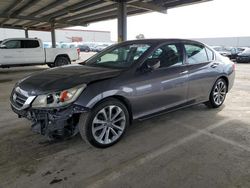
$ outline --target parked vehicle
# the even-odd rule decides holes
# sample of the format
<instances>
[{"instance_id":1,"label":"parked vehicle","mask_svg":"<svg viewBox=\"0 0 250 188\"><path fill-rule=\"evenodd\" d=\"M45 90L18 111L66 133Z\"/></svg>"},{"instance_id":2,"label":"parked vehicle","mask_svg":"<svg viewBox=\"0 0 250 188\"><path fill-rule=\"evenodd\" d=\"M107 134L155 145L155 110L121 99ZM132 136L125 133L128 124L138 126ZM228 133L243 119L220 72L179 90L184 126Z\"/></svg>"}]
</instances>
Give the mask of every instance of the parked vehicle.
<instances>
[{"instance_id":1,"label":"parked vehicle","mask_svg":"<svg viewBox=\"0 0 250 188\"><path fill-rule=\"evenodd\" d=\"M201 43L189 40L165 39L148 39L142 40L128 41L114 45L99 53L82 63L60 67L35 74L18 82L12 92L10 99L13 111L21 117L25 117L33 122L32 129L37 132L50 138L55 138L59 136L73 136L79 132L85 141L97 147L109 147L120 140L133 120L142 120L156 115L201 103L205 104L211 108L219 108L223 103L227 94L234 84L235 66L228 58L223 57L209 47Z\"/></svg>"},{"instance_id":2,"label":"parked vehicle","mask_svg":"<svg viewBox=\"0 0 250 188\"><path fill-rule=\"evenodd\" d=\"M59 66L69 64L74 61L80 58L78 54L77 49L71 49L49 48L44 48L42 41L38 39L16 38L10 38L12 39L7 39L3 41L0 45L0 67L25 66L23 65L35 65L46 64L50 67Z\"/></svg>"},{"instance_id":3,"label":"parked vehicle","mask_svg":"<svg viewBox=\"0 0 250 188\"><path fill-rule=\"evenodd\" d=\"M245 48L243 47L226 47L218 46L214 46L213 49L220 53L222 55L234 60L237 58L238 54L242 52L242 50L243 52Z\"/></svg>"},{"instance_id":4,"label":"parked vehicle","mask_svg":"<svg viewBox=\"0 0 250 188\"><path fill-rule=\"evenodd\" d=\"M226 48L230 51L231 55L230 53L229 58L235 60L237 58L238 54L244 51L246 49L243 47L228 47L230 48Z\"/></svg>"},{"instance_id":5,"label":"parked vehicle","mask_svg":"<svg viewBox=\"0 0 250 188\"><path fill-rule=\"evenodd\" d=\"M239 63L250 63L250 48L246 48L245 50L237 55L236 62Z\"/></svg>"},{"instance_id":6,"label":"parked vehicle","mask_svg":"<svg viewBox=\"0 0 250 188\"><path fill-rule=\"evenodd\" d=\"M70 43L61 43L61 48L70 48Z\"/></svg>"},{"instance_id":7,"label":"parked vehicle","mask_svg":"<svg viewBox=\"0 0 250 188\"><path fill-rule=\"evenodd\" d=\"M81 52L89 52L90 50L90 49L87 45L81 44L77 45L77 48L79 48Z\"/></svg>"},{"instance_id":8,"label":"parked vehicle","mask_svg":"<svg viewBox=\"0 0 250 188\"><path fill-rule=\"evenodd\" d=\"M52 48L52 43L50 42L43 42L43 48ZM61 48L61 47L60 43L57 43L56 41L56 48Z\"/></svg>"},{"instance_id":9,"label":"parked vehicle","mask_svg":"<svg viewBox=\"0 0 250 188\"><path fill-rule=\"evenodd\" d=\"M231 51L225 48L226 47L219 46L215 46L212 48L222 55L226 57L230 58L231 54L232 55Z\"/></svg>"},{"instance_id":10,"label":"parked vehicle","mask_svg":"<svg viewBox=\"0 0 250 188\"><path fill-rule=\"evenodd\" d=\"M97 47L98 45L98 44L94 42L88 42L83 44L87 45L90 49L90 51L95 52L96 45Z\"/></svg>"},{"instance_id":11,"label":"parked vehicle","mask_svg":"<svg viewBox=\"0 0 250 188\"><path fill-rule=\"evenodd\" d=\"M99 45L95 47L94 51L96 52L100 52L109 46L108 44L101 44L103 45Z\"/></svg>"}]
</instances>

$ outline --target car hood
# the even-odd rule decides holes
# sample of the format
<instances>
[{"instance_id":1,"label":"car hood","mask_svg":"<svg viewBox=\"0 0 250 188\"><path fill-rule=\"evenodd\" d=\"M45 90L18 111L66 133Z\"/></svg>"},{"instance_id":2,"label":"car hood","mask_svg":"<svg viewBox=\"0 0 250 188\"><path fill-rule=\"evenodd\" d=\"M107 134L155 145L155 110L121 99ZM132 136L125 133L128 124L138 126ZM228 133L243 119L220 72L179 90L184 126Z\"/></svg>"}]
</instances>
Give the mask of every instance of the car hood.
<instances>
[{"instance_id":1,"label":"car hood","mask_svg":"<svg viewBox=\"0 0 250 188\"><path fill-rule=\"evenodd\" d=\"M74 87L83 84L88 84L91 82L110 78L118 76L121 72L121 70L111 69L107 68L93 67L76 64L77 65L69 65L46 70L39 73L34 74L22 80L17 84L22 90L26 91L30 95L37 95L44 94L52 92L60 91Z\"/></svg>"}]
</instances>

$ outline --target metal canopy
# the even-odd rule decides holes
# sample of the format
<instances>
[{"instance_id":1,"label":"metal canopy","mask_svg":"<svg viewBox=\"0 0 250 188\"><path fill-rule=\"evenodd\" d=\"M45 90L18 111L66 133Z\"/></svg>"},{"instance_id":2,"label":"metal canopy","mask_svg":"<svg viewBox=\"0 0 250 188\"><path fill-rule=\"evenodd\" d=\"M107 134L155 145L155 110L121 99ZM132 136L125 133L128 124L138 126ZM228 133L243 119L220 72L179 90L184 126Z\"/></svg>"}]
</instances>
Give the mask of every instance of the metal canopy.
<instances>
[{"instance_id":1,"label":"metal canopy","mask_svg":"<svg viewBox=\"0 0 250 188\"><path fill-rule=\"evenodd\" d=\"M166 13L168 9L191 4L205 2L211 0L128 0L124 1L118 0L7 0L0 0L0 27L4 28L25 29L34 30L51 31L52 29L61 28L72 26L86 26L91 23L101 21L117 18L118 16L119 4L126 2L126 10L127 15L133 15L156 11L162 13Z\"/></svg>"}]
</instances>

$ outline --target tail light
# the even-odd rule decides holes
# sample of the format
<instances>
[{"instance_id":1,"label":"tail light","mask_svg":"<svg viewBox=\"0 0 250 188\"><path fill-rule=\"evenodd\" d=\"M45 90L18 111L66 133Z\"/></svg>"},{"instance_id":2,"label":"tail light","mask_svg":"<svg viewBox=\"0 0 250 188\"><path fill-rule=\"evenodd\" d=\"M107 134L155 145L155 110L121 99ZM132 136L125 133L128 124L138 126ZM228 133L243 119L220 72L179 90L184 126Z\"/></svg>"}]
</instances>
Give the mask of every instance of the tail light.
<instances>
[{"instance_id":1,"label":"tail light","mask_svg":"<svg viewBox=\"0 0 250 188\"><path fill-rule=\"evenodd\" d=\"M80 48L77 48L78 58L80 58Z\"/></svg>"},{"instance_id":2,"label":"tail light","mask_svg":"<svg viewBox=\"0 0 250 188\"><path fill-rule=\"evenodd\" d=\"M233 71L235 71L236 65L237 64L233 63Z\"/></svg>"}]
</instances>

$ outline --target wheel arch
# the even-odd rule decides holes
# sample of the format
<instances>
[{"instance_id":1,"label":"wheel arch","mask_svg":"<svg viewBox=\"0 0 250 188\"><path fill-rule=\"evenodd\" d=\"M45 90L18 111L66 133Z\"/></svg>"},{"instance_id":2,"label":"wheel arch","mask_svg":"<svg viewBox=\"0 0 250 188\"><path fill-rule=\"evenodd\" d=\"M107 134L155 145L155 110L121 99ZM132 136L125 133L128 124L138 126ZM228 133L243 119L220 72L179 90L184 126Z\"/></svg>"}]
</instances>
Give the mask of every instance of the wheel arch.
<instances>
[{"instance_id":1,"label":"wheel arch","mask_svg":"<svg viewBox=\"0 0 250 188\"><path fill-rule=\"evenodd\" d=\"M102 99L95 104L94 104L93 108L97 106L98 105L103 102L111 99L115 99L119 101L124 104L128 111L129 115L129 120L130 124L132 123L133 119L132 108L131 104L128 99L123 96L119 95L112 95L114 96L109 96L105 98Z\"/></svg>"},{"instance_id":2,"label":"wheel arch","mask_svg":"<svg viewBox=\"0 0 250 188\"><path fill-rule=\"evenodd\" d=\"M222 79L226 82L227 86L227 93L228 91L229 83L229 79L224 75L222 76L221 76L216 80L221 79Z\"/></svg>"},{"instance_id":3,"label":"wheel arch","mask_svg":"<svg viewBox=\"0 0 250 188\"><path fill-rule=\"evenodd\" d=\"M55 62L57 58L61 57L65 57L66 58L71 62L70 57L69 58L68 54L58 54L55 58L54 62Z\"/></svg>"}]
</instances>

